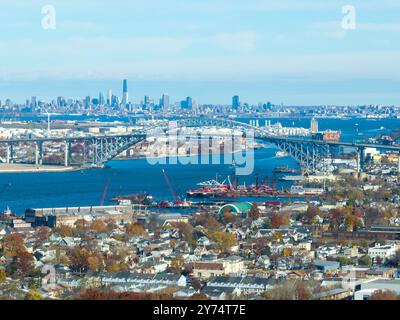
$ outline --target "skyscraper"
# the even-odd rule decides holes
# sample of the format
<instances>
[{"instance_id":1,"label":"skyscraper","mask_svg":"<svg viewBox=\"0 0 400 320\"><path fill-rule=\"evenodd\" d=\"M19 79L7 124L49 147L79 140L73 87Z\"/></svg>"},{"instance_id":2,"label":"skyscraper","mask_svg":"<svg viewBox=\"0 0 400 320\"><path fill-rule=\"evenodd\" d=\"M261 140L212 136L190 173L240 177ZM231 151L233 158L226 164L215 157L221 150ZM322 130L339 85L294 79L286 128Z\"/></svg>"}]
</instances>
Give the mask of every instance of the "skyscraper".
<instances>
[{"instance_id":1,"label":"skyscraper","mask_svg":"<svg viewBox=\"0 0 400 320\"><path fill-rule=\"evenodd\" d=\"M84 103L85 101L85 108L88 109L89 109L91 102L91 98L92 97L88 96L86 97Z\"/></svg>"},{"instance_id":2,"label":"skyscraper","mask_svg":"<svg viewBox=\"0 0 400 320\"><path fill-rule=\"evenodd\" d=\"M161 101L161 106L164 111L167 111L169 108L169 95L167 94L163 94Z\"/></svg>"},{"instance_id":3,"label":"skyscraper","mask_svg":"<svg viewBox=\"0 0 400 320\"><path fill-rule=\"evenodd\" d=\"M100 92L99 95L99 101L98 101L101 106L105 104L105 101L104 96L102 92Z\"/></svg>"},{"instance_id":4,"label":"skyscraper","mask_svg":"<svg viewBox=\"0 0 400 320\"><path fill-rule=\"evenodd\" d=\"M193 101L191 97L187 97L186 100L186 106L188 109L192 109L193 105Z\"/></svg>"},{"instance_id":5,"label":"skyscraper","mask_svg":"<svg viewBox=\"0 0 400 320\"><path fill-rule=\"evenodd\" d=\"M235 95L232 99L232 108L235 110L239 109L240 104L239 97L240 96Z\"/></svg>"},{"instance_id":6,"label":"skyscraper","mask_svg":"<svg viewBox=\"0 0 400 320\"><path fill-rule=\"evenodd\" d=\"M36 108L37 106L37 100L36 96L32 96L31 99L31 106L32 108Z\"/></svg>"},{"instance_id":7,"label":"skyscraper","mask_svg":"<svg viewBox=\"0 0 400 320\"><path fill-rule=\"evenodd\" d=\"M122 102L123 104L127 104L129 102L128 91L128 84L126 79L124 79L123 82L123 93Z\"/></svg>"},{"instance_id":8,"label":"skyscraper","mask_svg":"<svg viewBox=\"0 0 400 320\"><path fill-rule=\"evenodd\" d=\"M107 104L110 105L112 105L112 92L110 88L108 91L108 93Z\"/></svg>"}]
</instances>

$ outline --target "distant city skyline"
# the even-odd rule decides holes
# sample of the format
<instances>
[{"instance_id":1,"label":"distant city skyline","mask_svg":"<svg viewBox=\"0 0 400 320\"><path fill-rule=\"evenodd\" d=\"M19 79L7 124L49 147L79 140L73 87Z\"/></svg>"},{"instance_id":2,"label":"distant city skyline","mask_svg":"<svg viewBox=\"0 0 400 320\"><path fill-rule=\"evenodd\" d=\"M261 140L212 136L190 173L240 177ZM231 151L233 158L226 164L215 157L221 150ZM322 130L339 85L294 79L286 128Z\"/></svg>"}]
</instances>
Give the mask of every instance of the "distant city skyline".
<instances>
[{"instance_id":1,"label":"distant city skyline","mask_svg":"<svg viewBox=\"0 0 400 320\"><path fill-rule=\"evenodd\" d=\"M265 81L239 82L234 81L220 82L205 81L189 82L151 81L136 81L128 79L129 91L129 100L134 103L139 103L147 96L158 103L163 94L169 92L170 104L178 103L189 96L199 104L218 104L231 105L233 96L238 95L241 101L256 105L260 102L277 104L307 106L322 105L400 105L400 81L393 81L380 79L352 81L307 81L300 79L285 80L281 79ZM79 80L15 81L0 81L0 101L4 102L8 98L14 102L22 104L33 96L37 97L37 100L50 101L60 96L75 99L83 99L87 96L98 97L100 92L107 96L107 100L114 94L122 99L123 79L118 80Z\"/></svg>"}]
</instances>

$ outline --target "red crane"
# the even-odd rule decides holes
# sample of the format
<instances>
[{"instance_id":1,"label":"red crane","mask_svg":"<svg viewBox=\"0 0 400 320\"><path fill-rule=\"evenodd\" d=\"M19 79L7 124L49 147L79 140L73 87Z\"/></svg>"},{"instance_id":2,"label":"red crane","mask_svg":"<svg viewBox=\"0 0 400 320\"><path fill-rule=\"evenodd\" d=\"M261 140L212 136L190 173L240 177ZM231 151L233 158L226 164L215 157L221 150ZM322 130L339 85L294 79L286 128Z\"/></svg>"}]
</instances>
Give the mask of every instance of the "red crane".
<instances>
[{"instance_id":1,"label":"red crane","mask_svg":"<svg viewBox=\"0 0 400 320\"><path fill-rule=\"evenodd\" d=\"M173 188L171 183L165 170L163 168L162 171L166 182L168 186L172 196L175 202L179 201L178 200L178 198Z\"/></svg>"}]
</instances>

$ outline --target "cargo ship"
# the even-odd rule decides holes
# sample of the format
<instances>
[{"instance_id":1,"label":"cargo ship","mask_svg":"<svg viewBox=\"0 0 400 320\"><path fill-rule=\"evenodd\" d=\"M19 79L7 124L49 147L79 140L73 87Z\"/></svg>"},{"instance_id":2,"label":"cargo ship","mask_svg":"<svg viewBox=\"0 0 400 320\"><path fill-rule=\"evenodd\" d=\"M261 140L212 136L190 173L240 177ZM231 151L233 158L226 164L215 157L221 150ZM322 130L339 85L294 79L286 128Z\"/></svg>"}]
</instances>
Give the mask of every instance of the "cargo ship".
<instances>
[{"instance_id":1,"label":"cargo ship","mask_svg":"<svg viewBox=\"0 0 400 320\"><path fill-rule=\"evenodd\" d=\"M250 197L260 197L271 198L280 197L284 198L297 197L308 197L317 196L320 194L319 189L317 193L309 192L312 190L307 190L296 188L277 190L276 187L276 181L273 180L271 185L264 181L261 185L257 183L247 186L244 184L240 186L237 182L234 186L228 177L224 182L218 182L217 179L199 183L200 188L192 190L188 190L186 193L187 198L227 198ZM227 180L229 184L225 184Z\"/></svg>"},{"instance_id":2,"label":"cargo ship","mask_svg":"<svg viewBox=\"0 0 400 320\"><path fill-rule=\"evenodd\" d=\"M265 182L261 184L256 183L248 186L244 185L239 185L238 179L234 185L229 177L222 182L220 182L217 180L210 180L205 182L201 182L197 184L200 188L193 190L188 190L185 195L189 198L226 198L249 197L263 197L274 196L280 192L276 192L276 182L273 181L272 186Z\"/></svg>"}]
</instances>

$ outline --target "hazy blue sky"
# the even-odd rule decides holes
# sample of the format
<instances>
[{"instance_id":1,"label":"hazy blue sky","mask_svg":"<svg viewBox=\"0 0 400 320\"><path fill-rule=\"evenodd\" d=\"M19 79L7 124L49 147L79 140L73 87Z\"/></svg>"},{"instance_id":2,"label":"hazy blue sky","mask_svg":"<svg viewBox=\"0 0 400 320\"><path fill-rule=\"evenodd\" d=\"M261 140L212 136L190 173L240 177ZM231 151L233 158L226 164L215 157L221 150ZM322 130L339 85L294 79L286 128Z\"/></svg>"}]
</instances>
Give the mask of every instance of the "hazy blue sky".
<instances>
[{"instance_id":1,"label":"hazy blue sky","mask_svg":"<svg viewBox=\"0 0 400 320\"><path fill-rule=\"evenodd\" d=\"M180 0L75 0L12 0L1 0L0 19L0 99L8 97L20 99L33 94L45 98L56 95L79 97L87 93L93 95L110 87L120 91L119 80L126 77L130 82L130 95L137 103L145 94L160 95L165 90L175 101L192 94L200 103L229 103L232 94L240 94L243 101L255 102L271 100L276 103L299 104L311 104L400 103L400 0L394 0ZM357 21L356 30L345 30L341 27L342 7L351 3L356 9ZM42 6L52 4L56 10L56 30L42 29ZM97 80L98 88L86 80Z\"/></svg>"}]
</instances>

